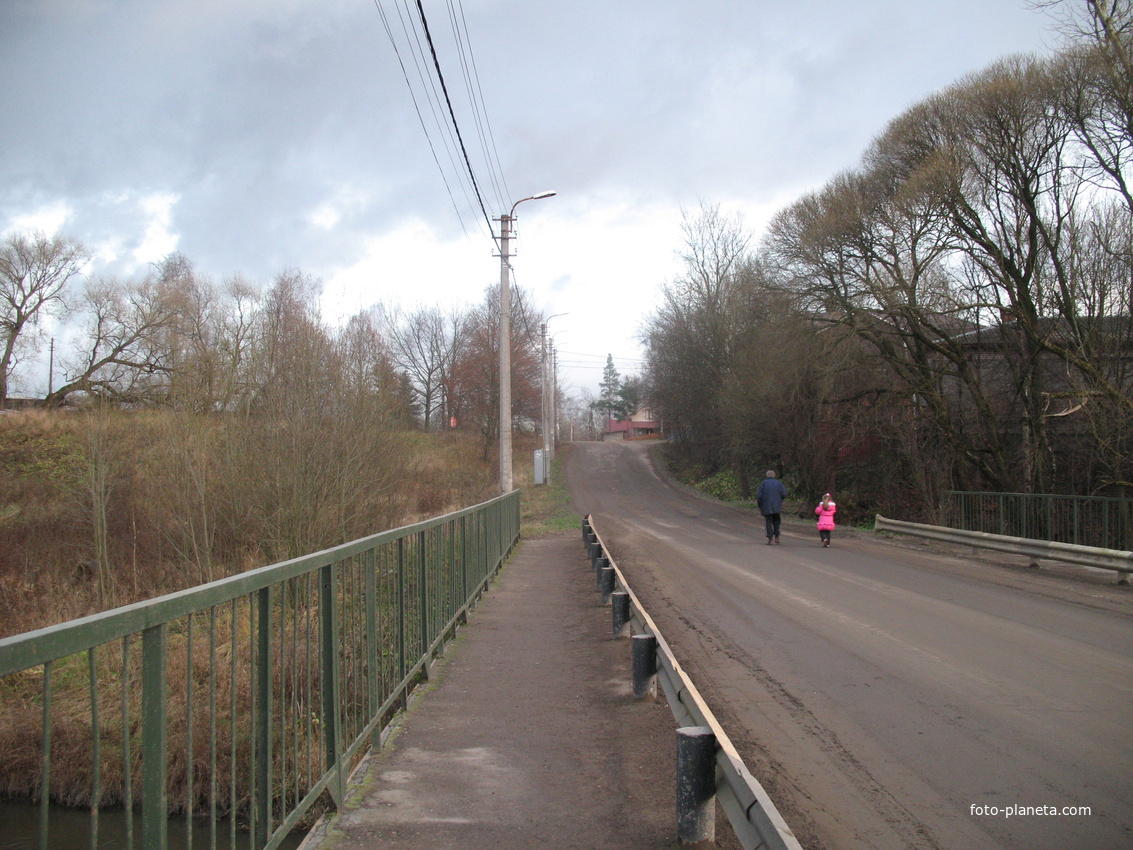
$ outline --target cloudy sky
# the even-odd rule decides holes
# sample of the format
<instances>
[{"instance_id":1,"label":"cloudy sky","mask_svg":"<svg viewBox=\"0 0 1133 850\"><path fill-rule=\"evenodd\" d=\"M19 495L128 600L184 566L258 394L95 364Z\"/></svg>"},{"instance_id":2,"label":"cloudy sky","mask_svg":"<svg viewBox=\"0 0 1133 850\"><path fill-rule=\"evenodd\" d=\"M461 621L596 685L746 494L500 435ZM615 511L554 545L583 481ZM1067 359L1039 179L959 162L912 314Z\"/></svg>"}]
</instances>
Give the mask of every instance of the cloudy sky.
<instances>
[{"instance_id":1,"label":"cloudy sky","mask_svg":"<svg viewBox=\"0 0 1133 850\"><path fill-rule=\"evenodd\" d=\"M265 283L282 270L301 269L324 282L323 315L331 323L378 302L405 307L471 304L499 281L499 259L488 224L521 198L548 189L558 196L520 205L515 276L550 320L568 392L596 388L608 352L624 376L637 370L641 353L636 337L663 284L680 274L681 213L708 203L741 215L756 237L771 214L856 162L869 141L906 107L1006 54L1051 51L1058 42L1049 16L1011 0L423 0L430 30L484 206L477 200L457 146L432 117L444 95L424 90L404 21L417 4L403 0L1 0L0 22L0 231L62 231L95 251L91 274L143 275L149 264L176 249L216 281L237 273ZM47 377L30 371L23 390L43 392Z\"/></svg>"}]
</instances>

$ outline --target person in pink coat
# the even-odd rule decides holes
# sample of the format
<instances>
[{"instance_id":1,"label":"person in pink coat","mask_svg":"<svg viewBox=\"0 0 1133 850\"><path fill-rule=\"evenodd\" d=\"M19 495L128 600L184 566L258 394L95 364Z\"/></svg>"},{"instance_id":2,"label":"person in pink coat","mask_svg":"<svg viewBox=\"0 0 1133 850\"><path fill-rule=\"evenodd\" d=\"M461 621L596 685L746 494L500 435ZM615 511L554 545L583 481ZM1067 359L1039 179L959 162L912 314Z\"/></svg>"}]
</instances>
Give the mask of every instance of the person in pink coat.
<instances>
[{"instance_id":1,"label":"person in pink coat","mask_svg":"<svg viewBox=\"0 0 1133 850\"><path fill-rule=\"evenodd\" d=\"M817 527L823 547L830 547L831 533L835 527L834 517L836 510L836 504L831 498L830 493L826 493L814 511L818 517Z\"/></svg>"}]
</instances>

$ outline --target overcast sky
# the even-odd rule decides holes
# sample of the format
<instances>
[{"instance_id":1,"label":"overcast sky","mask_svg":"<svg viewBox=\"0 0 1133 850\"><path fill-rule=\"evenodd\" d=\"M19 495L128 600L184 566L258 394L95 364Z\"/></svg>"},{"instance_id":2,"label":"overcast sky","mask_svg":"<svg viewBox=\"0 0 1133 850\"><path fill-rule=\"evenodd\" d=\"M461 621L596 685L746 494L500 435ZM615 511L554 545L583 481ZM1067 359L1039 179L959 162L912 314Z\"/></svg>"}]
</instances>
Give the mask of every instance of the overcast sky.
<instances>
[{"instance_id":1,"label":"overcast sky","mask_svg":"<svg viewBox=\"0 0 1133 850\"><path fill-rule=\"evenodd\" d=\"M215 281L237 273L265 283L281 271L299 268L324 282L323 315L331 323L378 302L405 307L477 303L499 279L499 261L480 205L453 163L419 86L416 106L401 66L415 79L395 0L0 0L0 231L61 231L82 240L97 254L90 272L140 277L160 257L178 250ZM1052 51L1058 43L1050 18L1017 0L465 0L423 3L456 115L491 219L521 198L548 189L559 195L519 206L515 277L547 315L566 313L550 321L568 392L596 388L608 352L624 376L640 368L637 335L662 286L680 273L681 211L718 203L724 213L741 213L755 237L772 214L855 162L888 121L933 92L1007 54ZM32 373L23 390L43 392L47 376ZM452 19L468 45L463 54L455 47ZM470 89L484 109L480 118L469 106Z\"/></svg>"}]
</instances>

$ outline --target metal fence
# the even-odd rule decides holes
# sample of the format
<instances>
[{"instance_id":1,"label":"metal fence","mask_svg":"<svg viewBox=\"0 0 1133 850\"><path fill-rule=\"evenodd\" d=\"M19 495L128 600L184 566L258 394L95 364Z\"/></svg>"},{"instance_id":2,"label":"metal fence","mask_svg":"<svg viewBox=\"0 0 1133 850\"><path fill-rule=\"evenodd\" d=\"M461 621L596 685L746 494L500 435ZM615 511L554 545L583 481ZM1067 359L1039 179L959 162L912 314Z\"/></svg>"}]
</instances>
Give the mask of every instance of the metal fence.
<instances>
[{"instance_id":1,"label":"metal fence","mask_svg":"<svg viewBox=\"0 0 1133 850\"><path fill-rule=\"evenodd\" d=\"M100 847L99 812L105 805L125 808L125 847L164 850L168 843L170 811L198 816L184 819L187 847L206 836L210 848L243 846L273 848L320 808L341 803L349 770L368 746L380 744L380 733L427 671L430 662L501 565L519 536L519 492L513 492L475 507L166 596L0 641L0 712L38 746L38 756L23 766L33 785L26 791L39 799L39 847L52 847L49 800L90 806L90 847Z\"/></svg>"},{"instance_id":2,"label":"metal fence","mask_svg":"<svg viewBox=\"0 0 1133 850\"><path fill-rule=\"evenodd\" d=\"M943 525L969 531L1126 551L1133 550L1133 499L1109 497L1086 497L1062 495L948 491L941 494L941 520Z\"/></svg>"}]
</instances>

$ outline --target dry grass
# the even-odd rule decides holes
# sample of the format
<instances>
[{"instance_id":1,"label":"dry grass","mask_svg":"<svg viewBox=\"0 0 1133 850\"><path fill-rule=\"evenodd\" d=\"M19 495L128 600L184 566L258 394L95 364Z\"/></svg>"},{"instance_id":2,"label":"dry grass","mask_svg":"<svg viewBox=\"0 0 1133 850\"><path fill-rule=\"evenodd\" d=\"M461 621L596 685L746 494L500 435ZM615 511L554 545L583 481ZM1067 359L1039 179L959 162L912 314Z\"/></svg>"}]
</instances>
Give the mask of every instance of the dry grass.
<instances>
[{"instance_id":1,"label":"dry grass","mask_svg":"<svg viewBox=\"0 0 1133 850\"><path fill-rule=\"evenodd\" d=\"M476 503L496 494L495 466L480 461L479 439L461 434L430 435L402 432L288 434L266 422L243 429L221 419L152 412L92 414L30 411L0 418L0 636L20 633L158 595ZM246 767L250 760L249 613L218 611L216 669L211 669L207 615L171 625L168 646L170 804L172 810L208 811L213 777L208 692L215 690L217 810L223 816L232 805L232 760ZM104 806L125 800L124 740L131 740L132 798L139 799L140 728L139 647L134 641L124 687L121 643L95 650L100 754L99 795ZM55 663L52 673L52 798L67 805L88 805L94 788L89 660L84 653ZM0 795L36 797L41 784L42 669L35 669L0 679ZM283 725L305 729L301 747L280 740L275 748L275 776L305 776L322 762L321 730L312 722L318 701L302 684L319 679L310 659L300 659L298 669L275 673ZM106 473L101 506L91 485L98 463ZM94 532L96 515L101 508L107 531L101 553ZM194 692L190 757L187 686L191 666ZM237 815L247 805L248 788L235 788ZM300 521L303 533L286 539L281 528ZM278 792L283 799L305 792L301 784ZM236 630L236 678L232 680L232 631ZM130 723L123 729L123 691ZM192 790L184 766L193 763ZM279 652L293 653L280 637ZM191 661L186 642L193 631Z\"/></svg>"},{"instance_id":2,"label":"dry grass","mask_svg":"<svg viewBox=\"0 0 1133 850\"><path fill-rule=\"evenodd\" d=\"M91 414L30 411L0 417L0 636L24 632L195 585L475 503L495 494L495 468L478 460L477 439L460 433L432 435L378 429L360 433L325 423L317 433L301 433L262 422L231 421L169 412ZM106 529L101 540L98 531L100 519Z\"/></svg>"}]
</instances>

